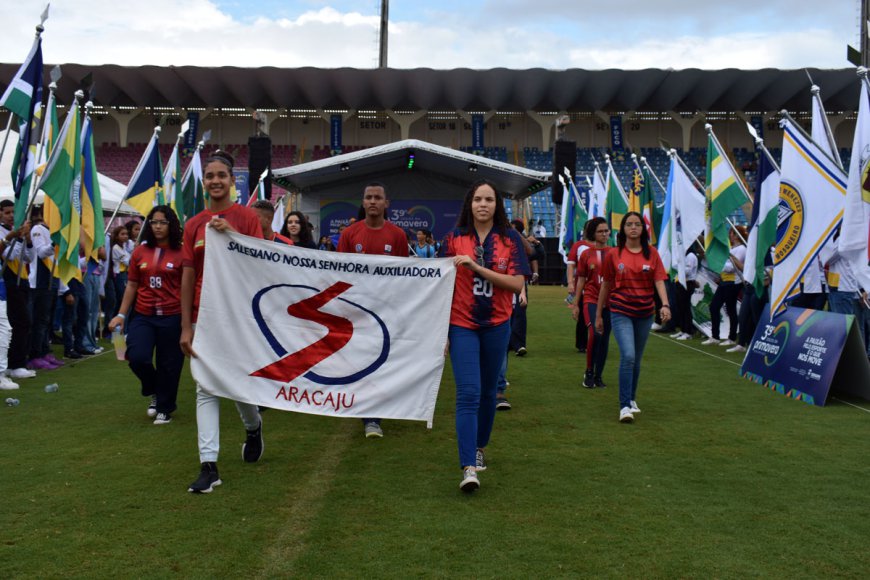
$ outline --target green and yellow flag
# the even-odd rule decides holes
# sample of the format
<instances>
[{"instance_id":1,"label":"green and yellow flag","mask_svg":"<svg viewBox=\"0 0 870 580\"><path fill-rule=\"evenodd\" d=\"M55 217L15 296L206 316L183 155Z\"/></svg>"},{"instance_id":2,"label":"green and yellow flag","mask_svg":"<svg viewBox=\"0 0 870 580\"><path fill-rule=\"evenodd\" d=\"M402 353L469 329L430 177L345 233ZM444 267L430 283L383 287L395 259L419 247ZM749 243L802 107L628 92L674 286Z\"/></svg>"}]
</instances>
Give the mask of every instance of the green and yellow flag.
<instances>
[{"instance_id":1,"label":"green and yellow flag","mask_svg":"<svg viewBox=\"0 0 870 580\"><path fill-rule=\"evenodd\" d=\"M74 278L81 280L81 272L78 261L79 256L80 216L73 202L80 195L82 165L80 119L77 101L74 101L59 135L54 149L49 159L38 188L45 192L46 197L51 200L51 216L46 216L52 239L56 246L58 276L65 284Z\"/></svg>"},{"instance_id":2,"label":"green and yellow flag","mask_svg":"<svg viewBox=\"0 0 870 580\"><path fill-rule=\"evenodd\" d=\"M714 272L720 272L728 259L730 252L729 229L728 217L745 203L748 198L736 176L736 172L724 152L720 148L718 142L710 129L708 140L707 168L705 193L706 197L705 215L706 221L705 248L708 267Z\"/></svg>"}]
</instances>

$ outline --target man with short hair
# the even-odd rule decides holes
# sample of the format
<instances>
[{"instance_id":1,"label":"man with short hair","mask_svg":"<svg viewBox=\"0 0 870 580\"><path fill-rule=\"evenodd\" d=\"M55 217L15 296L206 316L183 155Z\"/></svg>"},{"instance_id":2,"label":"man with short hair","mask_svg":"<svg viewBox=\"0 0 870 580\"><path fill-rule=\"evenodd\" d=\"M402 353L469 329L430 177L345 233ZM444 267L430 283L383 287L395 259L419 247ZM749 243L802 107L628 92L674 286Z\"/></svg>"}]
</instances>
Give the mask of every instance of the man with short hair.
<instances>
[{"instance_id":1,"label":"man with short hair","mask_svg":"<svg viewBox=\"0 0 870 580\"><path fill-rule=\"evenodd\" d=\"M385 186L377 181L365 186L362 204L365 215L364 220L357 221L345 229L341 234L337 248L338 252L409 257L409 249L406 235L402 229L386 220L385 215L389 202ZM379 418L363 418L365 437L370 438L384 437Z\"/></svg>"},{"instance_id":2,"label":"man with short hair","mask_svg":"<svg viewBox=\"0 0 870 580\"><path fill-rule=\"evenodd\" d=\"M0 203L0 240L2 240L2 257L4 261L3 276L6 288L7 316L12 329L11 340L8 353L8 362L7 375L14 379L32 378L36 373L26 368L30 346L31 319L28 301L30 288L28 265L32 258L34 249L30 233L30 221L26 221L18 228L14 230L14 202L3 199Z\"/></svg>"},{"instance_id":3,"label":"man with short hair","mask_svg":"<svg viewBox=\"0 0 870 580\"><path fill-rule=\"evenodd\" d=\"M258 217L261 227L264 239L288 245L293 245L293 241L289 238L279 233L273 231L272 226L275 210L273 205L268 200L258 200L251 205L251 208ZM306 227L304 223L302 227Z\"/></svg>"}]
</instances>

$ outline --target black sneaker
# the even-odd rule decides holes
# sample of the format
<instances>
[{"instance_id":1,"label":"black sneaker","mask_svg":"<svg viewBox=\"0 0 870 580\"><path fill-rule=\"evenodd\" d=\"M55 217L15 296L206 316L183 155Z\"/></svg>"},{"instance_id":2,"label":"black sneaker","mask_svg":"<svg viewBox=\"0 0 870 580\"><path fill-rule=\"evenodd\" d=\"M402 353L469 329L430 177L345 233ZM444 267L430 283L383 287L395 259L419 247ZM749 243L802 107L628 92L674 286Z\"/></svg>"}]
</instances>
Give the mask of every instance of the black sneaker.
<instances>
[{"instance_id":1,"label":"black sneaker","mask_svg":"<svg viewBox=\"0 0 870 580\"><path fill-rule=\"evenodd\" d=\"M497 398L496 409L498 411L506 411L512 409L511 403L505 398Z\"/></svg>"},{"instance_id":2,"label":"black sneaker","mask_svg":"<svg viewBox=\"0 0 870 580\"><path fill-rule=\"evenodd\" d=\"M594 386L597 388L606 388L607 385L603 381L601 377L596 377L594 380Z\"/></svg>"},{"instance_id":3,"label":"black sneaker","mask_svg":"<svg viewBox=\"0 0 870 580\"><path fill-rule=\"evenodd\" d=\"M475 463L476 471L483 471L487 469L484 451L479 448L476 450L476 454Z\"/></svg>"},{"instance_id":4,"label":"black sneaker","mask_svg":"<svg viewBox=\"0 0 870 580\"><path fill-rule=\"evenodd\" d=\"M172 420L170 413L157 413L156 417L153 422L154 425L162 425L170 423Z\"/></svg>"},{"instance_id":5,"label":"black sneaker","mask_svg":"<svg viewBox=\"0 0 870 580\"><path fill-rule=\"evenodd\" d=\"M79 353L74 350L69 350L64 352L64 358L75 359L79 359L83 358L83 355Z\"/></svg>"},{"instance_id":6,"label":"black sneaker","mask_svg":"<svg viewBox=\"0 0 870 580\"><path fill-rule=\"evenodd\" d=\"M583 387L591 389L595 387L593 373L591 370L587 370L584 375L584 378L582 384Z\"/></svg>"},{"instance_id":7,"label":"black sneaker","mask_svg":"<svg viewBox=\"0 0 870 580\"><path fill-rule=\"evenodd\" d=\"M196 481L189 486L188 491L192 493L202 494L212 492L214 487L222 484L222 482L219 477L217 466L215 462L203 462L201 465L201 471Z\"/></svg>"},{"instance_id":8,"label":"black sneaker","mask_svg":"<svg viewBox=\"0 0 870 580\"><path fill-rule=\"evenodd\" d=\"M245 443L243 445L242 455L245 462L254 463L260 459L263 453L264 445L262 434L262 420L257 429L251 431L247 431L247 435Z\"/></svg>"}]
</instances>

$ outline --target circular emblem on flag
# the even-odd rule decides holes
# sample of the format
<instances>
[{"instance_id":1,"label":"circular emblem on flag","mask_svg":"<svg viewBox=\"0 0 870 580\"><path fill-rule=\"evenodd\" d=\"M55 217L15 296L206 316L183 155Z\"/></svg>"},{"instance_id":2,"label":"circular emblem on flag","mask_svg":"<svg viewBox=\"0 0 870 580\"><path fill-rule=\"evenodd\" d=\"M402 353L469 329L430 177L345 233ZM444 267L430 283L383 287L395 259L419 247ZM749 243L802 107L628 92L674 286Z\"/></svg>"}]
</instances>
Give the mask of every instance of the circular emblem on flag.
<instances>
[{"instance_id":1,"label":"circular emblem on flag","mask_svg":"<svg viewBox=\"0 0 870 580\"><path fill-rule=\"evenodd\" d=\"M359 243L355 245L355 251L358 253L362 253L363 249L363 248L362 244L359 244Z\"/></svg>"},{"instance_id":2,"label":"circular emblem on flag","mask_svg":"<svg viewBox=\"0 0 870 580\"><path fill-rule=\"evenodd\" d=\"M786 259L797 246L800 239L804 220L804 206L800 192L791 183L781 182L780 187L777 227L777 239L775 257L775 263L779 263Z\"/></svg>"}]
</instances>

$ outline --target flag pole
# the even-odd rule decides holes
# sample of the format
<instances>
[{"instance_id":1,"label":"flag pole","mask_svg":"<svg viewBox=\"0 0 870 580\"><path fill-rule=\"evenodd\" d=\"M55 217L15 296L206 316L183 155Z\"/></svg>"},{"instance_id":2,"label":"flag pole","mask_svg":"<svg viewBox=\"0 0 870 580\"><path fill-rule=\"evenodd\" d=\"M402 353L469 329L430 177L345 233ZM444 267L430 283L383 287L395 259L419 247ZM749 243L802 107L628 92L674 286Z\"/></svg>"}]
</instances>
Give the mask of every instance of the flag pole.
<instances>
[{"instance_id":1,"label":"flag pole","mask_svg":"<svg viewBox=\"0 0 870 580\"><path fill-rule=\"evenodd\" d=\"M752 203L752 198L748 192L743 181L744 178L738 176L734 167L730 160L726 156L727 165L738 186L750 203ZM724 149L713 131L713 127L710 123L705 124L705 129L712 140L713 140L717 147L718 151L724 153Z\"/></svg>"},{"instance_id":2,"label":"flag pole","mask_svg":"<svg viewBox=\"0 0 870 580\"><path fill-rule=\"evenodd\" d=\"M605 154L605 161L608 168L612 174L616 184L618 190L627 206L629 205L629 200L626 194L623 186L612 164L609 154Z\"/></svg>"},{"instance_id":3,"label":"flag pole","mask_svg":"<svg viewBox=\"0 0 870 580\"><path fill-rule=\"evenodd\" d=\"M104 238L108 233L109 229L116 218L121 206L129 194L129 185L126 192L118 203L110 219L107 223L104 233ZM146 157L143 155L133 173L134 176L138 173ZM161 128L159 125L154 128L152 139L159 135Z\"/></svg>"},{"instance_id":4,"label":"flag pole","mask_svg":"<svg viewBox=\"0 0 870 580\"><path fill-rule=\"evenodd\" d=\"M663 191L667 191L667 189L662 183L651 167L648 163L646 157L641 157L640 159L642 164L644 168L646 168L649 173L655 181Z\"/></svg>"},{"instance_id":5,"label":"flag pole","mask_svg":"<svg viewBox=\"0 0 870 580\"><path fill-rule=\"evenodd\" d=\"M36 31L35 36L34 43L38 42L44 29L44 22L48 19L50 3L48 3L40 17L40 23L35 28ZM9 135L11 131L12 122L14 115L11 110L9 112L9 116L3 142L3 146L0 150L0 162L2 162Z\"/></svg>"},{"instance_id":6,"label":"flag pole","mask_svg":"<svg viewBox=\"0 0 870 580\"><path fill-rule=\"evenodd\" d=\"M749 123L746 124L749 132L755 141L756 147L760 149L777 172L780 172L780 168L770 152L766 147L762 138L757 133L756 129Z\"/></svg>"},{"instance_id":7,"label":"flag pole","mask_svg":"<svg viewBox=\"0 0 870 580\"><path fill-rule=\"evenodd\" d=\"M841 169L845 170L839 155L839 151L835 142L823 103L821 99L820 92L821 90L819 86L812 83L812 79L810 76L811 88L811 92L813 100L817 101L820 109L822 113L821 118L823 125L825 136L834 158L837 164ZM810 71L806 71L808 76Z\"/></svg>"},{"instance_id":8,"label":"flag pole","mask_svg":"<svg viewBox=\"0 0 870 580\"><path fill-rule=\"evenodd\" d=\"M33 180L32 178L31 190L28 194L28 202L25 213L25 219L31 212L38 193L38 180L35 175ZM37 164L42 155L45 147L44 139L40 139L38 146L36 160ZM54 97L54 92L58 86L53 81L49 86L49 99L46 103L50 103ZM43 118L41 120L40 134L42 134L47 119ZM46 106L45 110L47 113L48 109ZM35 173L36 166L34 166L34 171Z\"/></svg>"},{"instance_id":9,"label":"flag pole","mask_svg":"<svg viewBox=\"0 0 870 580\"><path fill-rule=\"evenodd\" d=\"M2 162L2 159L5 153L5 149L7 144L9 135L11 131L11 127L14 114L9 110L9 116L7 124L3 141L3 146L0 150L0 162Z\"/></svg>"}]
</instances>

